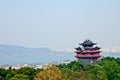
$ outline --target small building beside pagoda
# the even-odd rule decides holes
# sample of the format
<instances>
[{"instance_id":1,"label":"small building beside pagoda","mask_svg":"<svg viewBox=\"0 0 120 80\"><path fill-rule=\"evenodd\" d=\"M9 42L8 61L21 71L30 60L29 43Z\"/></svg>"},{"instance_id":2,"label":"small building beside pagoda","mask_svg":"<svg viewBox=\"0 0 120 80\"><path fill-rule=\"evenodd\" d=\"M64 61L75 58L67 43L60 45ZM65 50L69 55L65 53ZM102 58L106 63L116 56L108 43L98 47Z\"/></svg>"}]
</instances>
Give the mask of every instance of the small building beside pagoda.
<instances>
[{"instance_id":1,"label":"small building beside pagoda","mask_svg":"<svg viewBox=\"0 0 120 80\"><path fill-rule=\"evenodd\" d=\"M91 63L99 61L101 56L100 53L101 52L100 49L102 48L95 46L97 43L94 43L90 40L88 39L86 40L82 43L79 44L80 46L76 48L74 49L76 49L75 54L76 52L76 56L74 57L78 58L76 59L84 63Z\"/></svg>"}]
</instances>

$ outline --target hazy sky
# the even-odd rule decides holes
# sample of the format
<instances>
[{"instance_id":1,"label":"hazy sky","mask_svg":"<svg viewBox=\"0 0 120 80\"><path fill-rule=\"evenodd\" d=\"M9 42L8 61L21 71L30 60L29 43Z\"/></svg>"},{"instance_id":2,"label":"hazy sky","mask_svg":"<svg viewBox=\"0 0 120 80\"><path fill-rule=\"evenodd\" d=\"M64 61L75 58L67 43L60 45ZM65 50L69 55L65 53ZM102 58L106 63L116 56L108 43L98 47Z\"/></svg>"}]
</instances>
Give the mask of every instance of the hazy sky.
<instances>
[{"instance_id":1,"label":"hazy sky","mask_svg":"<svg viewBox=\"0 0 120 80\"><path fill-rule=\"evenodd\" d=\"M88 38L98 43L99 46L120 46L120 0L0 0L0 44L5 44L20 45L32 47L37 47L58 48L62 49L67 48L72 48L77 47L77 44L83 41Z\"/></svg>"}]
</instances>

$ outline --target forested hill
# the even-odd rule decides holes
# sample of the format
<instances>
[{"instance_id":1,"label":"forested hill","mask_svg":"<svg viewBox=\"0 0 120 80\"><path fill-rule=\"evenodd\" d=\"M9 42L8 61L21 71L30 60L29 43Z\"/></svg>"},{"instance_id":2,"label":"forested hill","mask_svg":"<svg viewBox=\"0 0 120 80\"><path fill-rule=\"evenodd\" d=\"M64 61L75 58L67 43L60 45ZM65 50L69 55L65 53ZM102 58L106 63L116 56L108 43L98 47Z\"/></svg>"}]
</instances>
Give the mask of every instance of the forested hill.
<instances>
[{"instance_id":1,"label":"forested hill","mask_svg":"<svg viewBox=\"0 0 120 80\"><path fill-rule=\"evenodd\" d=\"M106 57L107 58L102 58L99 63L95 64L87 64L81 63L79 60L78 62L74 61L70 63L66 64L54 65L50 64L49 63L45 69L35 69L27 67L22 68L17 70L15 69L8 69L8 70L0 68L0 80L119 80L120 78L120 58Z\"/></svg>"}]
</instances>

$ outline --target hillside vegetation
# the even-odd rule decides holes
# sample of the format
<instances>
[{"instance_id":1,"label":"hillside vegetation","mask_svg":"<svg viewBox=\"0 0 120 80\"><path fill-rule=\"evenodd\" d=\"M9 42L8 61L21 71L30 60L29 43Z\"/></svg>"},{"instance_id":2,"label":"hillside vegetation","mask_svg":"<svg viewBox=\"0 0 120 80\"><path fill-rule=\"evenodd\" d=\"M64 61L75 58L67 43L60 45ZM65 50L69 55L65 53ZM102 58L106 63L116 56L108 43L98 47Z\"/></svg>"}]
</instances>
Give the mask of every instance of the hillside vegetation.
<instances>
[{"instance_id":1,"label":"hillside vegetation","mask_svg":"<svg viewBox=\"0 0 120 80\"><path fill-rule=\"evenodd\" d=\"M37 69L37 70L32 68L26 67L27 68L22 68L17 70L13 69L10 69L6 70L1 68L0 71L0 80L119 80L120 78L120 58L106 57L104 58L102 58L100 62L96 64L84 64L79 61L79 62L74 61L68 64L52 65L51 64L45 69Z\"/></svg>"}]
</instances>

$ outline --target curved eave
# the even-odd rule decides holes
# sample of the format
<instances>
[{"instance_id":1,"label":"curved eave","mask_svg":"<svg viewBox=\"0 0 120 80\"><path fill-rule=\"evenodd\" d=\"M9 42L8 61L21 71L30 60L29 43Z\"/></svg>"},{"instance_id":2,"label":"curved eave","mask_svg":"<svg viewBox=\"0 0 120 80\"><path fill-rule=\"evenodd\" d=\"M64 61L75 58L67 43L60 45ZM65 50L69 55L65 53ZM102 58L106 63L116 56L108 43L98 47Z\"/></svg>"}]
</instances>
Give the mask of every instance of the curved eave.
<instances>
[{"instance_id":1,"label":"curved eave","mask_svg":"<svg viewBox=\"0 0 120 80\"><path fill-rule=\"evenodd\" d=\"M102 51L85 51L87 52L82 52L83 54L86 53L100 53Z\"/></svg>"},{"instance_id":2,"label":"curved eave","mask_svg":"<svg viewBox=\"0 0 120 80\"><path fill-rule=\"evenodd\" d=\"M98 50L102 48L100 47L95 47L94 49Z\"/></svg>"},{"instance_id":3,"label":"curved eave","mask_svg":"<svg viewBox=\"0 0 120 80\"><path fill-rule=\"evenodd\" d=\"M82 52L80 51L75 51L75 53L80 54Z\"/></svg>"},{"instance_id":4,"label":"curved eave","mask_svg":"<svg viewBox=\"0 0 120 80\"><path fill-rule=\"evenodd\" d=\"M81 43L78 45L87 46L92 46L98 44L96 43Z\"/></svg>"},{"instance_id":5,"label":"curved eave","mask_svg":"<svg viewBox=\"0 0 120 80\"><path fill-rule=\"evenodd\" d=\"M82 50L79 46L78 48L74 48L77 50Z\"/></svg>"}]
</instances>

